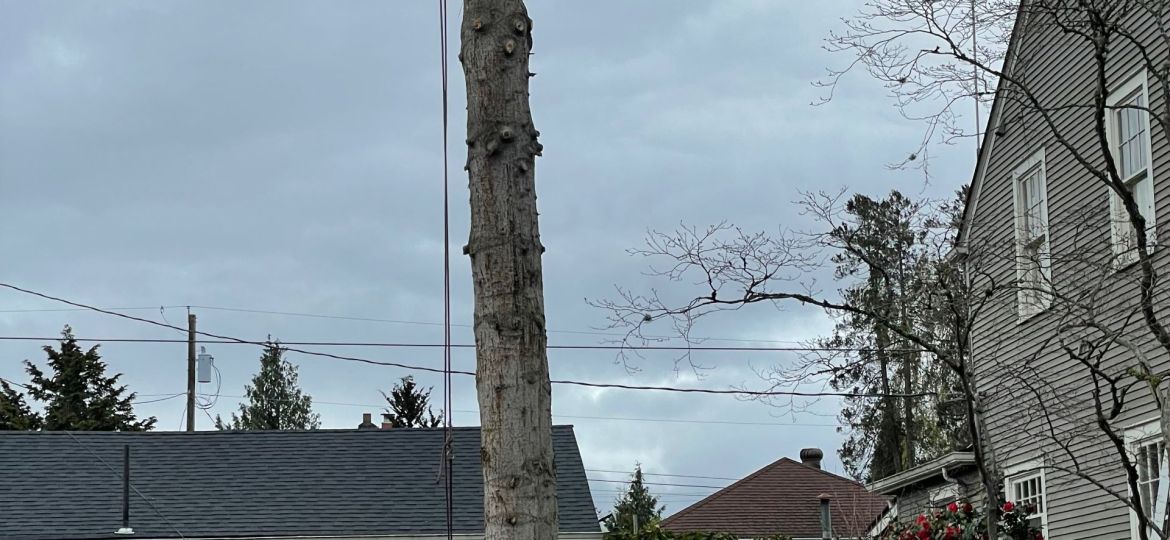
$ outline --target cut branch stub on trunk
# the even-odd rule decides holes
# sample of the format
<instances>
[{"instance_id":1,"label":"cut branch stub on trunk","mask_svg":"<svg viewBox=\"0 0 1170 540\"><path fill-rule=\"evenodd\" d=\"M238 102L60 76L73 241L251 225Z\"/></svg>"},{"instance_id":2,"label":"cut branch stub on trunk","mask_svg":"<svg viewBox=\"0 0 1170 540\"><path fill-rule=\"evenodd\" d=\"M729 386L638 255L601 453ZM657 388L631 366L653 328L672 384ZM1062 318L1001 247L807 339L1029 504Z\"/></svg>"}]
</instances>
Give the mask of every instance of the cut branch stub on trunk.
<instances>
[{"instance_id":1,"label":"cut branch stub on trunk","mask_svg":"<svg viewBox=\"0 0 1170 540\"><path fill-rule=\"evenodd\" d=\"M530 113L528 89L532 23L521 0L469 0L464 3L460 56L467 86L468 113L467 138L472 233L463 251L471 257L475 302L474 328L477 358L476 382L482 429L481 455L485 485L484 498L485 539L555 539L558 527L551 435L551 391L547 360L541 258L544 249L540 241L534 177L535 158L542 150Z\"/></svg>"}]
</instances>

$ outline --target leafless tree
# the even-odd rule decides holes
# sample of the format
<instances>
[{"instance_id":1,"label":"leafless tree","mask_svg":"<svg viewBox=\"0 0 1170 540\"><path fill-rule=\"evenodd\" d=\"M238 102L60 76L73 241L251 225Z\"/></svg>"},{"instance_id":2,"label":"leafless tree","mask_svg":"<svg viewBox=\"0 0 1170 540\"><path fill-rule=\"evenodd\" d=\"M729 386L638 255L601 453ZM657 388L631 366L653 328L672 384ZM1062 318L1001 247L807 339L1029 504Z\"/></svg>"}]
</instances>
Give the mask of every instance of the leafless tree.
<instances>
[{"instance_id":1,"label":"leafless tree","mask_svg":"<svg viewBox=\"0 0 1170 540\"><path fill-rule=\"evenodd\" d=\"M617 299L596 302L608 311L612 326L627 329L630 341L640 340L657 322L666 322L688 336L696 321L718 312L738 310L753 304L767 303L775 305L790 303L821 308L830 312L854 314L872 320L927 354L958 375L970 433L981 433L981 398L975 387L974 366L966 345L972 330L972 323L994 294L972 292L970 274L982 272L977 265L942 264L930 277L930 298L921 308L933 311L935 319L947 326L948 339L937 339L936 333L925 334L905 327L887 313L878 312L861 305L845 302L819 289L813 271L824 266L829 253L845 251L865 260L870 252L849 234L811 234L783 230L777 235L749 234L724 224L702 229L683 227L672 233L655 233L636 254L668 262L666 267L652 267L650 273L675 282L685 282L704 291L679 304L668 303L658 291L643 295L621 288ZM837 220L842 216L837 197L810 194L804 206L821 218L826 230L844 230ZM984 438L975 437L974 449L989 492L996 493L990 463L983 455L990 450ZM801 381L781 379L772 383L782 385ZM992 283L989 292L998 286Z\"/></svg>"},{"instance_id":2,"label":"leafless tree","mask_svg":"<svg viewBox=\"0 0 1170 540\"><path fill-rule=\"evenodd\" d=\"M463 7L461 59L467 86L467 169L470 177L471 233L465 252L470 256L474 289L474 328L477 360L476 385L481 417L485 539L493 540L514 539L552 540L559 534L552 444L551 393L548 364L541 259L544 249L540 241L535 189L535 158L542 152L529 107L529 55L532 49L532 24L522 0L466 0Z\"/></svg>"},{"instance_id":3,"label":"leafless tree","mask_svg":"<svg viewBox=\"0 0 1170 540\"><path fill-rule=\"evenodd\" d=\"M1050 418L1054 440L1074 436L1108 438L1124 470L1128 489L1120 491L1077 464L1085 461L1073 445L1054 446L1077 458L1072 466L1051 463L1108 491L1138 515L1140 537L1163 536L1168 524L1154 524L1137 488L1138 472L1116 421L1143 399L1152 399L1160 415L1164 440L1170 441L1170 365L1170 332L1163 320L1156 238L1125 173L1107 127L1117 114L1131 111L1150 118L1152 140L1165 142L1170 124L1170 2L1153 0L986 0L872 0L860 14L845 20L845 30L828 38L828 49L852 56L846 69L829 73L826 100L845 74L860 70L883 83L906 118L926 124L920 144L900 166L911 165L933 144L986 134L962 128L963 111L994 103L988 142L1014 132L1048 143L1116 200L1116 210L1088 209L1098 233L1102 224L1113 229L1114 242L1088 235L1082 244L1061 242L1068 254L1052 252L1040 261L976 236L965 235L935 279L931 305L952 328L942 343L819 289L809 277L830 250L860 251L847 238L817 243L790 232L764 236L736 231L724 238L725 227L657 235L641 253L674 265L655 274L673 281L688 281L702 289L679 302L665 302L663 293L640 294L624 291L608 304L615 325L628 327L635 338L654 321L668 321L687 332L700 317L759 303L793 303L871 318L959 375L976 457L987 495L989 520L998 513L1000 479L985 417L988 400L1007 399L1002 393L977 391L976 364L986 365L992 349L973 359L968 345L981 316L999 303L1045 302L1044 315L1060 322L1034 355L1061 353L1076 362L1091 385L1089 393L1072 395L1049 375L1024 365L1011 373L1017 384L1006 392L1047 402L1034 419L1040 427ZM1144 71L1149 79L1149 101L1115 102L1108 99L1127 67ZM1012 268L1049 268L1068 279L1003 277L1004 262ZM1041 67L1054 62L1066 62L1069 74L1057 83L1037 75ZM1091 411L1090 425L1057 420L1059 412ZM1055 91L1057 85L1076 85L1085 91L1063 93Z\"/></svg>"}]
</instances>

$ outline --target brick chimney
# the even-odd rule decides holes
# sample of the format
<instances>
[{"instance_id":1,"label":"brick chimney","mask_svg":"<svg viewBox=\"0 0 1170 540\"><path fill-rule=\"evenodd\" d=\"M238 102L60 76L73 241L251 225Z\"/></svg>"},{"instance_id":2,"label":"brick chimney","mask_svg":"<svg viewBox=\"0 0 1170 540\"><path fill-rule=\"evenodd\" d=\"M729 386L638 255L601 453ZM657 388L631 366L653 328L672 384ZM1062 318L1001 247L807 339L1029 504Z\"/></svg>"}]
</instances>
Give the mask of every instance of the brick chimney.
<instances>
[{"instance_id":1,"label":"brick chimney","mask_svg":"<svg viewBox=\"0 0 1170 540\"><path fill-rule=\"evenodd\" d=\"M377 429L376 425L372 423L372 413L363 413L362 417L362 421L357 428L360 430Z\"/></svg>"},{"instance_id":2,"label":"brick chimney","mask_svg":"<svg viewBox=\"0 0 1170 540\"><path fill-rule=\"evenodd\" d=\"M805 448L800 451L799 456L802 463L808 466L821 469L821 462L823 458L823 453L821 449L817 448Z\"/></svg>"},{"instance_id":3,"label":"brick chimney","mask_svg":"<svg viewBox=\"0 0 1170 540\"><path fill-rule=\"evenodd\" d=\"M383 421L381 425L381 429L386 430L392 429L394 426L392 422Z\"/></svg>"}]
</instances>

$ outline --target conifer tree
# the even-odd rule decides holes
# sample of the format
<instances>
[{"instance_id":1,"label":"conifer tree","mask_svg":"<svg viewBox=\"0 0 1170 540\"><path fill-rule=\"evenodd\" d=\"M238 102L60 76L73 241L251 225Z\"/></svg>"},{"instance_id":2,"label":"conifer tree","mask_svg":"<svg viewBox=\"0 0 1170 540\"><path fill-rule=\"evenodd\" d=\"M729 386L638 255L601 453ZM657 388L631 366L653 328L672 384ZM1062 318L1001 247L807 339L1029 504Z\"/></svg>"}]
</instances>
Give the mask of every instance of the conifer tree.
<instances>
[{"instance_id":1,"label":"conifer tree","mask_svg":"<svg viewBox=\"0 0 1170 540\"><path fill-rule=\"evenodd\" d=\"M6 381L0 380L0 431L13 430L35 430L39 428L41 421L41 417L29 407L22 394L11 387Z\"/></svg>"},{"instance_id":2,"label":"conifer tree","mask_svg":"<svg viewBox=\"0 0 1170 540\"><path fill-rule=\"evenodd\" d=\"M608 534L633 534L636 530L644 528L659 521L664 508L658 504L659 500L657 496L652 495L644 482L644 476L640 464L637 463L626 492L617 499L613 512L603 521Z\"/></svg>"},{"instance_id":3,"label":"conifer tree","mask_svg":"<svg viewBox=\"0 0 1170 540\"><path fill-rule=\"evenodd\" d=\"M240 404L238 413L232 413L230 422L226 422L217 415L215 422L216 428L222 430L292 430L315 429L320 426L319 415L312 412L311 396L302 393L299 387L297 367L282 358L285 350L277 342L269 342L260 360L260 370L253 378L251 384L245 386L245 396L248 401Z\"/></svg>"},{"instance_id":4,"label":"conifer tree","mask_svg":"<svg viewBox=\"0 0 1170 540\"><path fill-rule=\"evenodd\" d=\"M136 394L126 392L126 386L118 384L121 373L108 378L105 374L106 365L98 353L99 344L83 352L69 326L63 328L59 351L48 345L42 347L48 358L48 366L51 371L48 375L28 360L24 361L29 378L28 395L47 404L43 417L37 417L11 388L4 388L5 402L11 402L13 410L29 415L24 424L30 429L104 431L143 431L151 429L157 420L153 417L138 421L131 404Z\"/></svg>"},{"instance_id":5,"label":"conifer tree","mask_svg":"<svg viewBox=\"0 0 1170 540\"><path fill-rule=\"evenodd\" d=\"M442 424L444 411L440 410L437 416L432 412L429 402L432 388L422 389L415 383L412 376L405 376L394 386L389 395L382 393L389 405L382 415L385 421L391 423L394 428L438 427Z\"/></svg>"}]
</instances>

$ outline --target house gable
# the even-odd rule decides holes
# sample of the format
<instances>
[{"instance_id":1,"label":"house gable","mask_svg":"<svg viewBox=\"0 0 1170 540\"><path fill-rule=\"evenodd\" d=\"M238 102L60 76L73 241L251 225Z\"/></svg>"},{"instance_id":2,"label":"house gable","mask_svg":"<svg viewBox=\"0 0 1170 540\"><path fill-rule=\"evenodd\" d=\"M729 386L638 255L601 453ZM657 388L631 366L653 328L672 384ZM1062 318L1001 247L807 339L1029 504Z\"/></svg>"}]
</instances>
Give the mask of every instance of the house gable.
<instances>
[{"instance_id":1,"label":"house gable","mask_svg":"<svg viewBox=\"0 0 1170 540\"><path fill-rule=\"evenodd\" d=\"M819 514L820 504L819 495L829 493L834 532L840 536L861 536L887 505L884 498L868 492L857 482L787 458L782 458L702 500L678 512L664 520L663 527L668 530L683 532L725 532L748 538L779 534L802 538L821 538Z\"/></svg>"}]
</instances>

